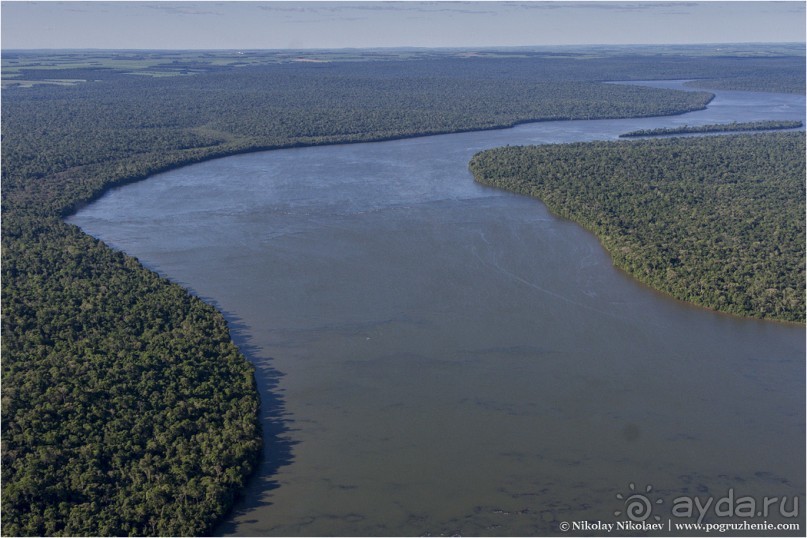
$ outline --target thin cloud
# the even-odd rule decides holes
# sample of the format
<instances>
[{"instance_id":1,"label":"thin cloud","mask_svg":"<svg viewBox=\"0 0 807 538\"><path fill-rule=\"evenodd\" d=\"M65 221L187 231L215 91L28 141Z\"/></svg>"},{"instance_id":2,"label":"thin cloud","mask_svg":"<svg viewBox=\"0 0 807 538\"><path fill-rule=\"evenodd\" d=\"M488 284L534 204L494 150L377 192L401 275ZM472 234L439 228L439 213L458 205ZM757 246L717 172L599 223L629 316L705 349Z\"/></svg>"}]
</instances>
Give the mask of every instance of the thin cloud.
<instances>
[{"instance_id":1,"label":"thin cloud","mask_svg":"<svg viewBox=\"0 0 807 538\"><path fill-rule=\"evenodd\" d=\"M698 2L658 2L654 1L650 2L614 2L610 1L594 2L570 2L538 1L536 2L505 2L500 4L502 7L521 10L546 10L550 11L557 10L599 10L613 12L634 12L657 11L672 8L693 8L703 4Z\"/></svg>"},{"instance_id":2,"label":"thin cloud","mask_svg":"<svg viewBox=\"0 0 807 538\"><path fill-rule=\"evenodd\" d=\"M190 3L186 4L162 3L143 3L142 7L159 11L166 14L177 15L188 15L192 16L205 15L222 15L223 13L219 11L213 11L197 8L192 6L201 4Z\"/></svg>"},{"instance_id":3,"label":"thin cloud","mask_svg":"<svg viewBox=\"0 0 807 538\"><path fill-rule=\"evenodd\" d=\"M261 10L273 12L302 13L321 13L325 12L339 14L352 11L389 12L450 13L483 14L493 14L497 12L488 8L489 3L485 2L476 3L472 2L380 2L343 3L339 2L327 3L314 3L309 7L268 4L258 4L254 6Z\"/></svg>"}]
</instances>

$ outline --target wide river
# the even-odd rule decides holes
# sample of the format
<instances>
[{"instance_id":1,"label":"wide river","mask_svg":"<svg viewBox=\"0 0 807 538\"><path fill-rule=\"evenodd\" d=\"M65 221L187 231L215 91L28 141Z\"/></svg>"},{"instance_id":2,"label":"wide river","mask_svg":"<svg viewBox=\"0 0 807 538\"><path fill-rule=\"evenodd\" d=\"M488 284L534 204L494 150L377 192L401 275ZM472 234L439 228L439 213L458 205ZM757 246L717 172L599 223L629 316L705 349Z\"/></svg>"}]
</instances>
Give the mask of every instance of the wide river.
<instances>
[{"instance_id":1,"label":"wide river","mask_svg":"<svg viewBox=\"0 0 807 538\"><path fill-rule=\"evenodd\" d=\"M616 269L595 238L576 224L551 215L539 201L475 184L466 166L474 152L508 144L534 144L612 139L629 130L736 121L805 119L805 96L720 91L707 110L672 117L614 120L541 122L505 129L374 143L303 148L239 155L177 169L110 192L68 220L216 305L227 315L237 342L257 368L266 443L264 461L241 502L215 533L239 535L533 535L557 532L560 522L625 520L628 495L643 493L666 528L676 497L781 497L805 499L805 327L740 319L681 303L647 288ZM710 513L704 521L723 521Z\"/></svg>"}]
</instances>

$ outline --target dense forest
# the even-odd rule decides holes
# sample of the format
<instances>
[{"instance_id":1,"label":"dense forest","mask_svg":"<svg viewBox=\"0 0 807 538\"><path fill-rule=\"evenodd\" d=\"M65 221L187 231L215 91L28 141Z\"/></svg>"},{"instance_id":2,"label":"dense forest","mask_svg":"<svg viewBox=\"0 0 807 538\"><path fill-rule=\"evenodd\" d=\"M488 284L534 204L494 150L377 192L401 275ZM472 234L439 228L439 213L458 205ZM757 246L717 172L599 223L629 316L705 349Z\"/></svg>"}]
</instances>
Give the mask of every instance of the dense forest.
<instances>
[{"instance_id":1,"label":"dense forest","mask_svg":"<svg viewBox=\"0 0 807 538\"><path fill-rule=\"evenodd\" d=\"M710 89L739 91L793 93L804 93L804 87L805 81L795 73L779 76L763 76L759 73L751 73L741 76L721 78L706 78L692 81L687 83L689 87L702 89L706 88Z\"/></svg>"},{"instance_id":2,"label":"dense forest","mask_svg":"<svg viewBox=\"0 0 807 538\"><path fill-rule=\"evenodd\" d=\"M677 298L737 315L798 322L805 321L805 134L801 132L651 140L501 148L478 153L469 165L477 181L539 198L556 214L576 221L596 234L617 265L642 281Z\"/></svg>"},{"instance_id":3,"label":"dense forest","mask_svg":"<svg viewBox=\"0 0 807 538\"><path fill-rule=\"evenodd\" d=\"M85 64L79 51L53 58L46 53L4 51L2 115L2 532L6 535L191 535L204 533L226 512L261 455L258 401L252 367L233 345L223 315L175 285L62 221L63 217L112 186L145 178L161 170L233 153L298 145L361 141L503 126L540 119L624 117L679 113L704 107L712 95L601 83L605 80L758 76L794 91L803 91L804 57L726 57L703 54L549 53L467 54L433 52L390 59L370 52L366 62L355 51L349 61L323 60L296 62L276 54L253 52L233 64L209 53L149 54L88 52Z\"/></svg>"},{"instance_id":4,"label":"dense forest","mask_svg":"<svg viewBox=\"0 0 807 538\"><path fill-rule=\"evenodd\" d=\"M695 134L729 132L756 131L793 129L802 127L803 123L800 121L773 121L739 122L734 122L723 124L716 124L697 126L692 126L686 125L673 128L663 128L639 130L633 131L619 135L620 138L661 136L684 134Z\"/></svg>"}]
</instances>

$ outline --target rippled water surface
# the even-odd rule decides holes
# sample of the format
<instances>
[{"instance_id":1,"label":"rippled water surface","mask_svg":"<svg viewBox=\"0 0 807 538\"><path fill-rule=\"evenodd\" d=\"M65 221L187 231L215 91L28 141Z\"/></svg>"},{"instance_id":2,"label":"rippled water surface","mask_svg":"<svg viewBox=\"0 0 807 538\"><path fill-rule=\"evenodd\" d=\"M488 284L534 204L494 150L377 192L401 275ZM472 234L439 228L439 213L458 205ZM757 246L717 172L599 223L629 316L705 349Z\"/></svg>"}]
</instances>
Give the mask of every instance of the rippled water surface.
<instances>
[{"instance_id":1,"label":"rippled water surface","mask_svg":"<svg viewBox=\"0 0 807 538\"><path fill-rule=\"evenodd\" d=\"M466 165L478 150L504 145L610 139L628 130L734 121L805 118L804 97L720 91L707 111L666 118L536 123L509 129L377 143L294 149L236 156L182 168L113 191L69 220L217 305L228 315L240 344L257 367L267 441L265 461L236 510L216 533L248 535L406 535L439 534L528 535L555 532L560 521L615 519L632 482L665 501L654 509L667 518L671 500L679 495L724 496L730 487L741 495L805 497L805 328L732 318L670 300L615 270L595 238L574 224L550 215L540 202L474 184Z\"/></svg>"}]
</instances>

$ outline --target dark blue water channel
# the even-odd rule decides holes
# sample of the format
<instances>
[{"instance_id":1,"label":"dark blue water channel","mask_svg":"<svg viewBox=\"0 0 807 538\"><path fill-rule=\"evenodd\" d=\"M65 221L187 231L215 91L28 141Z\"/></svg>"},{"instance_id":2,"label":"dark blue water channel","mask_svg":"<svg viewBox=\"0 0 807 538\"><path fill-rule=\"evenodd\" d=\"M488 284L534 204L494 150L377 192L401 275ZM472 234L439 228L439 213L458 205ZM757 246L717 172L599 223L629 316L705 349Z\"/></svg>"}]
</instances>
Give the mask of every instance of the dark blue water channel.
<instances>
[{"instance_id":1,"label":"dark blue water channel","mask_svg":"<svg viewBox=\"0 0 807 538\"><path fill-rule=\"evenodd\" d=\"M720 496L805 496L805 327L733 318L672 300L616 271L595 238L575 224L551 215L539 201L476 185L466 167L475 151L510 144L534 144L611 139L635 129L805 117L805 96L720 91L707 110L671 117L616 120L541 122L506 129L375 143L292 149L234 156L181 168L110 192L68 220L214 303L229 316L237 341L257 367L267 439L265 461L231 517L216 532L243 535L531 535L555 532L562 521L619 519L632 483L654 501L654 514L668 521L673 499L681 495Z\"/></svg>"}]
</instances>

